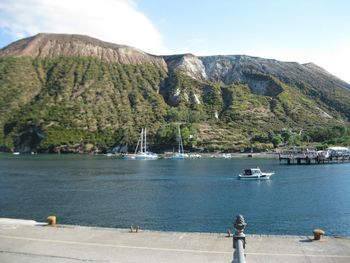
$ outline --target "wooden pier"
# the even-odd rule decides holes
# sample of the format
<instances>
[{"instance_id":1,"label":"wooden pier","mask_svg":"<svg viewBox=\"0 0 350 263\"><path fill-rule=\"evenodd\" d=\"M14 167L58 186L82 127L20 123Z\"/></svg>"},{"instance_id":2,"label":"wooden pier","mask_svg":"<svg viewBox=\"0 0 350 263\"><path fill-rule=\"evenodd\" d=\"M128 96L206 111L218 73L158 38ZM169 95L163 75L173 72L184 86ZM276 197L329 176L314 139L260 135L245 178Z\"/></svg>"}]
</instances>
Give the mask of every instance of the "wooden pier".
<instances>
[{"instance_id":1,"label":"wooden pier","mask_svg":"<svg viewBox=\"0 0 350 263\"><path fill-rule=\"evenodd\" d=\"M337 151L333 150L317 151L315 149L305 148L293 148L293 149L280 153L279 156L280 163L285 163L289 165L294 164L314 164L335 163L341 163L350 161L350 151Z\"/></svg>"},{"instance_id":2,"label":"wooden pier","mask_svg":"<svg viewBox=\"0 0 350 263\"><path fill-rule=\"evenodd\" d=\"M287 156L280 154L279 158L280 162L281 163L285 162L289 165L294 164L316 164L333 163L337 163L350 162L350 157L348 156L334 157L322 158L316 157L312 157L296 155L289 155Z\"/></svg>"}]
</instances>

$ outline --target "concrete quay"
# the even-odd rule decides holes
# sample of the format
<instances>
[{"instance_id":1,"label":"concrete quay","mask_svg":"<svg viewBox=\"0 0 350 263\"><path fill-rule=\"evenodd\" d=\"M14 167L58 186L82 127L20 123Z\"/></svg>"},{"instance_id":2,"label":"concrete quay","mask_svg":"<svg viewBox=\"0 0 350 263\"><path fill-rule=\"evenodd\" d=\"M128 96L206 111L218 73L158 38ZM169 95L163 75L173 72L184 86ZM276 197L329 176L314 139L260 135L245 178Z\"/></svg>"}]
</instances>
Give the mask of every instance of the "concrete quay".
<instances>
[{"instance_id":1,"label":"concrete quay","mask_svg":"<svg viewBox=\"0 0 350 263\"><path fill-rule=\"evenodd\" d=\"M228 238L225 234L209 233L190 233L146 231L141 229L138 233L131 233L129 229L96 228L92 227L69 226L65 225L47 226L43 223L27 220L16 220L0 218L0 262L32 263L55 262L63 263L92 262L100 263L111 262L189 262L193 263L198 262L232 262L233 258L232 237ZM350 239L343 237L324 237L322 241L312 241L312 237L302 236L275 236L247 235L246 258L247 263L262 262L284 262L288 263L309 262L350 262Z\"/></svg>"}]
</instances>

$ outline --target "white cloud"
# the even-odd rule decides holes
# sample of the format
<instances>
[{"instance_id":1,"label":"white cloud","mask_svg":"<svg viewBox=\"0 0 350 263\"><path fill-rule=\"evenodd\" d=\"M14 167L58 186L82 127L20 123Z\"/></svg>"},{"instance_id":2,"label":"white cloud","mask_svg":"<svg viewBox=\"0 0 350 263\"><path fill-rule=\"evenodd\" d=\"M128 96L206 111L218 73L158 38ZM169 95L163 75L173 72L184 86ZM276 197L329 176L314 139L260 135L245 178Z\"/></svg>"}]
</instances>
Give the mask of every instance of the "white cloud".
<instances>
[{"instance_id":1,"label":"white cloud","mask_svg":"<svg viewBox=\"0 0 350 263\"><path fill-rule=\"evenodd\" d=\"M163 44L162 37L150 20L138 10L136 4L131 0L59 0L55 1L51 0L1 0L0 7L0 30L4 30L15 38L21 38L42 32L55 33L85 34L105 41L133 46L140 49L153 54L160 54L169 53Z\"/></svg>"}]
</instances>

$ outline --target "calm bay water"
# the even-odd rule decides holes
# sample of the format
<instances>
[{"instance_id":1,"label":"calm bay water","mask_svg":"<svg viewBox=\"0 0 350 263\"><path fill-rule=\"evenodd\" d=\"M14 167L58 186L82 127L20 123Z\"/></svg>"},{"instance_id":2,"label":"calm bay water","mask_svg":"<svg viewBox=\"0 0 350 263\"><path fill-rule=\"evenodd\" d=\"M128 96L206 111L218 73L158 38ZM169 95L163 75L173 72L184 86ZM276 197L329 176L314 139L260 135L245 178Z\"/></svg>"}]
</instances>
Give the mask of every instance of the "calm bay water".
<instances>
[{"instance_id":1,"label":"calm bay water","mask_svg":"<svg viewBox=\"0 0 350 263\"><path fill-rule=\"evenodd\" d=\"M125 228L131 225L138 225L143 229L177 231L223 232L232 227L233 216L239 213L244 215L248 224L246 232L258 234L293 234L310 235L315 227L324 229L329 234L350 236L350 163L337 164L289 166L279 164L279 160L269 159L207 159L185 160L162 160L150 161L122 160L101 156L57 155L16 156L0 154L0 217L23 218L45 221L47 215L56 214L60 224L77 224L81 225ZM276 174L266 181L243 181L235 178L243 169L258 166L264 171L275 171Z\"/></svg>"}]
</instances>

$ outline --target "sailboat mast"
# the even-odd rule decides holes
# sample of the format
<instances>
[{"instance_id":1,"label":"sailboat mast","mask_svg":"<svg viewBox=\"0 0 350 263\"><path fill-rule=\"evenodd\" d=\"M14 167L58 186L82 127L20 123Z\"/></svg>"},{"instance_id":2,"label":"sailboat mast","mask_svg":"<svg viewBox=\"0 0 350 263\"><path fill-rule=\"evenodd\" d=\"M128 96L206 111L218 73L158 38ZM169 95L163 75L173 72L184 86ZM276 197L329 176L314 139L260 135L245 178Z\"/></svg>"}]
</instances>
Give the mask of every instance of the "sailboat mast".
<instances>
[{"instance_id":1,"label":"sailboat mast","mask_svg":"<svg viewBox=\"0 0 350 263\"><path fill-rule=\"evenodd\" d=\"M183 155L184 151L183 146L183 142L180 130L179 129L180 134L181 148L181 152Z\"/></svg>"},{"instance_id":2,"label":"sailboat mast","mask_svg":"<svg viewBox=\"0 0 350 263\"><path fill-rule=\"evenodd\" d=\"M146 129L145 127L144 138L144 152L147 152L147 148L146 135Z\"/></svg>"},{"instance_id":3,"label":"sailboat mast","mask_svg":"<svg viewBox=\"0 0 350 263\"><path fill-rule=\"evenodd\" d=\"M178 134L179 132L178 137L179 142L178 149L178 153L181 153L181 135L180 128L178 128Z\"/></svg>"},{"instance_id":4,"label":"sailboat mast","mask_svg":"<svg viewBox=\"0 0 350 263\"><path fill-rule=\"evenodd\" d=\"M142 127L141 136L141 140L140 151L142 154L143 150L143 146L144 148L143 143L143 135L144 131Z\"/></svg>"}]
</instances>

